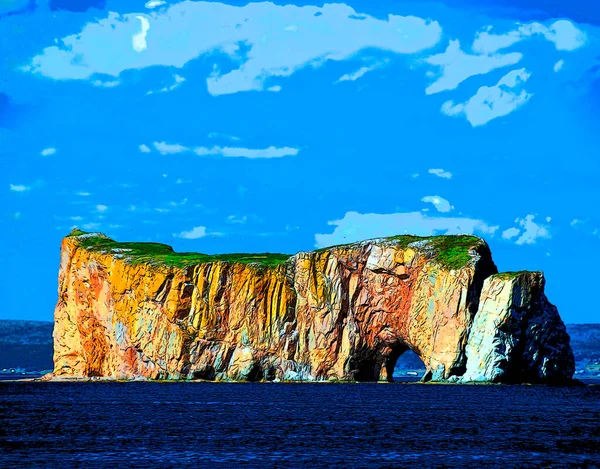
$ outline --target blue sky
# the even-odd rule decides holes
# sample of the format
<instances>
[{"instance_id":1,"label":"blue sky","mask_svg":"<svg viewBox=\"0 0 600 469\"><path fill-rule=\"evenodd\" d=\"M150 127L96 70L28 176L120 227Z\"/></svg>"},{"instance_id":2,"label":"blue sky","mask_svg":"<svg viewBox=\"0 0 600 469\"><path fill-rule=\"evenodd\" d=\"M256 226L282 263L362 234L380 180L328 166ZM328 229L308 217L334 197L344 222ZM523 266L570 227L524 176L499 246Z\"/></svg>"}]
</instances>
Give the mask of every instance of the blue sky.
<instances>
[{"instance_id":1,"label":"blue sky","mask_svg":"<svg viewBox=\"0 0 600 469\"><path fill-rule=\"evenodd\" d=\"M444 2L255 3L71 0L2 0L0 4L0 190L4 253L0 282L4 300L0 317L51 320L55 302L60 240L73 226L104 233L116 239L165 242L180 251L221 252L295 252L367 238L397 234L473 233L487 239L500 270L543 270L547 277L547 294L567 322L599 322L594 267L600 263L600 186L596 180L600 169L600 10L587 1L448 0Z\"/></svg>"}]
</instances>

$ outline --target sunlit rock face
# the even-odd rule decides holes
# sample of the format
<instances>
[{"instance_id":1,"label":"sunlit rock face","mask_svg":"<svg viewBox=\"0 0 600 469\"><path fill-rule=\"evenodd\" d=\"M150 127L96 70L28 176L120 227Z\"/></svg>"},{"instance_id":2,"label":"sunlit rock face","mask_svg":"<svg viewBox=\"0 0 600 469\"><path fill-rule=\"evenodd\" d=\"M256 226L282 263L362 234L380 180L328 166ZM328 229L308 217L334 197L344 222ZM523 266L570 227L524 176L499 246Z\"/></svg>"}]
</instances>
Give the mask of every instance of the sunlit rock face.
<instances>
[{"instance_id":1,"label":"sunlit rock face","mask_svg":"<svg viewBox=\"0 0 600 469\"><path fill-rule=\"evenodd\" d=\"M63 240L59 282L59 298L55 313L54 346L55 377L86 377L170 379L241 380L353 380L362 381L391 380L396 359L409 348L421 358L427 370L426 380L443 381L475 380L480 381L550 380L569 379L573 373L569 339L555 309L545 299L541 274L527 274L506 280L498 275L486 242L474 236L445 236L426 238L405 236L373 240L290 256L274 255L228 255L177 254L165 245L115 242L102 235L74 232ZM524 334L510 333L519 350L500 356L498 343L507 343L495 313ZM511 371L526 368L527 374Z\"/></svg>"},{"instance_id":2,"label":"sunlit rock face","mask_svg":"<svg viewBox=\"0 0 600 469\"><path fill-rule=\"evenodd\" d=\"M505 382L563 382L573 376L575 366L573 354L569 344L570 340L556 307L549 303L544 293L545 280L541 272L519 272L515 273L493 275L485 280L480 299L479 310L472 325L466 350L467 364L466 374L460 378L464 381Z\"/></svg>"}]
</instances>

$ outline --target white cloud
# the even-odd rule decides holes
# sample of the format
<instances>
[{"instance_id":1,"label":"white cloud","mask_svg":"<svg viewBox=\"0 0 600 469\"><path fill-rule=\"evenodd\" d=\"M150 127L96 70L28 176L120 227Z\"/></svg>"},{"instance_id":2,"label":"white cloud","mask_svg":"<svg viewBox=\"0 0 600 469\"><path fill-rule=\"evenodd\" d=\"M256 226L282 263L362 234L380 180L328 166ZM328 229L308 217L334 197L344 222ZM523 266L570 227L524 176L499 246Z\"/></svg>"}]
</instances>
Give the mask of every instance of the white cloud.
<instances>
[{"instance_id":1,"label":"white cloud","mask_svg":"<svg viewBox=\"0 0 600 469\"><path fill-rule=\"evenodd\" d=\"M147 49L147 34L150 29L150 24L148 19L142 16L134 16L139 20L141 24L141 30L137 33L132 36L132 43L133 49L137 52L141 52Z\"/></svg>"},{"instance_id":2,"label":"white cloud","mask_svg":"<svg viewBox=\"0 0 600 469\"><path fill-rule=\"evenodd\" d=\"M178 202L172 201L167 204L172 207L176 207L181 206L186 204L188 199L186 198L185 198L180 202Z\"/></svg>"},{"instance_id":3,"label":"white cloud","mask_svg":"<svg viewBox=\"0 0 600 469\"><path fill-rule=\"evenodd\" d=\"M165 142L154 142L153 144L156 149L163 155L168 154L172 154L184 152L190 149L179 144L168 144Z\"/></svg>"},{"instance_id":4,"label":"white cloud","mask_svg":"<svg viewBox=\"0 0 600 469\"><path fill-rule=\"evenodd\" d=\"M582 221L578 219L574 219L570 222L570 226L574 226L582 223Z\"/></svg>"},{"instance_id":5,"label":"white cloud","mask_svg":"<svg viewBox=\"0 0 600 469\"><path fill-rule=\"evenodd\" d=\"M234 215L230 215L227 219L227 220L229 223L240 224L245 224L247 221L247 216L239 217L238 217Z\"/></svg>"},{"instance_id":6,"label":"white cloud","mask_svg":"<svg viewBox=\"0 0 600 469\"><path fill-rule=\"evenodd\" d=\"M25 192L30 190L31 188L31 186L22 185L16 184L18 185L13 184L9 184L10 188L11 191L16 192Z\"/></svg>"},{"instance_id":7,"label":"white cloud","mask_svg":"<svg viewBox=\"0 0 600 469\"><path fill-rule=\"evenodd\" d=\"M502 238L505 239L511 239L519 235L520 233L520 229L512 227L514 228L505 229L502 233Z\"/></svg>"},{"instance_id":8,"label":"white cloud","mask_svg":"<svg viewBox=\"0 0 600 469\"><path fill-rule=\"evenodd\" d=\"M70 220L76 221L80 221L83 220L83 217L79 216L72 216L71 215Z\"/></svg>"},{"instance_id":9,"label":"white cloud","mask_svg":"<svg viewBox=\"0 0 600 469\"><path fill-rule=\"evenodd\" d=\"M359 14L351 7L341 3L325 4L321 7L314 6L278 5L265 2L234 6L221 3L182 1L145 16L134 13L121 15L110 11L105 18L87 23L81 31L61 39L32 58L29 66L22 69L57 79L90 79L95 74L105 74L116 78L124 70L145 68L158 65L182 68L188 62L204 54L219 53L227 55L239 63L238 67L221 75L218 70L206 79L209 93L216 95L263 89L269 77L286 77L307 66L318 67L329 60L340 61L354 56L362 50L373 48L397 54L410 54L420 52L437 44L441 36L441 27L437 22L412 16L389 15L384 19ZM161 40L148 39L150 27L153 37ZM284 29L293 23L294 31ZM243 52L239 44L244 44Z\"/></svg>"},{"instance_id":10,"label":"white cloud","mask_svg":"<svg viewBox=\"0 0 600 469\"><path fill-rule=\"evenodd\" d=\"M547 217L545 218L546 222L549 222L547 223L551 222L552 218L551 217Z\"/></svg>"},{"instance_id":11,"label":"white cloud","mask_svg":"<svg viewBox=\"0 0 600 469\"><path fill-rule=\"evenodd\" d=\"M109 207L105 205L99 204L100 205L96 205L96 210L99 212L105 212Z\"/></svg>"},{"instance_id":12,"label":"white cloud","mask_svg":"<svg viewBox=\"0 0 600 469\"><path fill-rule=\"evenodd\" d=\"M438 168L433 168L435 169L430 169L429 168L428 173L435 175L441 178L450 179L452 178L452 173Z\"/></svg>"},{"instance_id":13,"label":"white cloud","mask_svg":"<svg viewBox=\"0 0 600 469\"><path fill-rule=\"evenodd\" d=\"M178 234L174 234L175 237L177 237L185 239L198 239L203 237L207 235L207 232L206 227L202 226L197 226L188 231L183 231Z\"/></svg>"},{"instance_id":14,"label":"white cloud","mask_svg":"<svg viewBox=\"0 0 600 469\"><path fill-rule=\"evenodd\" d=\"M582 46L586 41L586 37L585 33L577 28L572 22L565 20L559 20L547 26L537 22L521 25L516 29L501 35L491 34L487 31L478 33L473 43L472 48L475 52L486 54L492 53L510 46L518 42L536 35L541 35L554 44L557 50L572 51Z\"/></svg>"},{"instance_id":15,"label":"white cloud","mask_svg":"<svg viewBox=\"0 0 600 469\"><path fill-rule=\"evenodd\" d=\"M138 147L139 149L139 151L143 153L147 153L151 152L151 150L147 145L143 144L142 144Z\"/></svg>"},{"instance_id":16,"label":"white cloud","mask_svg":"<svg viewBox=\"0 0 600 469\"><path fill-rule=\"evenodd\" d=\"M52 155L56 153L56 149L51 147L50 147L42 150L40 154L43 156L48 156Z\"/></svg>"},{"instance_id":17,"label":"white cloud","mask_svg":"<svg viewBox=\"0 0 600 469\"><path fill-rule=\"evenodd\" d=\"M521 60L522 54L518 53L486 55L471 55L467 54L462 51L458 40L451 40L445 52L426 58L425 62L431 65L437 66L441 71L441 76L429 86L426 89L426 94L434 94L440 92L457 88L459 84L472 76L486 74L495 69L516 64Z\"/></svg>"},{"instance_id":18,"label":"white cloud","mask_svg":"<svg viewBox=\"0 0 600 469\"><path fill-rule=\"evenodd\" d=\"M215 139L217 138L221 138L236 141L242 140L239 137L225 134L216 132L212 132L208 134L208 138Z\"/></svg>"},{"instance_id":19,"label":"white cloud","mask_svg":"<svg viewBox=\"0 0 600 469\"><path fill-rule=\"evenodd\" d=\"M437 210L437 211L442 212L450 212L453 208L449 202L449 201L441 197L437 196L426 196L421 199L422 202L429 203L433 204Z\"/></svg>"},{"instance_id":20,"label":"white cloud","mask_svg":"<svg viewBox=\"0 0 600 469\"><path fill-rule=\"evenodd\" d=\"M197 147L192 150L199 156L216 155L226 157L241 157L253 159L266 158L276 158L288 156L294 156L299 153L299 149L288 147L278 147L272 146L262 149L254 149L239 147L229 147L214 146L210 147ZM169 144L165 142L154 142L154 147L162 154L173 154L186 152L192 149L179 144Z\"/></svg>"},{"instance_id":21,"label":"white cloud","mask_svg":"<svg viewBox=\"0 0 600 469\"><path fill-rule=\"evenodd\" d=\"M91 82L93 86L100 87L110 88L118 86L121 82L118 80L100 81L102 80L95 80Z\"/></svg>"},{"instance_id":22,"label":"white cloud","mask_svg":"<svg viewBox=\"0 0 600 469\"><path fill-rule=\"evenodd\" d=\"M471 234L477 232L487 234L493 234L497 228L489 225L481 220L462 217L431 217L419 212L383 214L347 212L343 219L328 222L329 225L336 226L332 234L315 234L316 247L323 247L368 239L398 235L409 234L421 236L427 236L441 234Z\"/></svg>"},{"instance_id":23,"label":"white cloud","mask_svg":"<svg viewBox=\"0 0 600 469\"><path fill-rule=\"evenodd\" d=\"M464 115L469 122L473 127L483 125L496 118L507 115L515 110L528 101L532 95L523 90L518 94L510 90L526 82L530 75L523 67L522 69L514 70L503 76L496 85L491 87L485 86L480 87L477 93L466 102L454 105L453 101L448 101L443 104L441 110L443 114L450 116L455 116Z\"/></svg>"},{"instance_id":24,"label":"white cloud","mask_svg":"<svg viewBox=\"0 0 600 469\"><path fill-rule=\"evenodd\" d=\"M157 91L148 91L146 94L148 95L156 93L163 93L172 91L179 87L182 83L186 81L186 79L178 74L173 74L174 83L168 87L164 87Z\"/></svg>"},{"instance_id":25,"label":"white cloud","mask_svg":"<svg viewBox=\"0 0 600 469\"><path fill-rule=\"evenodd\" d=\"M355 81L363 76L368 73L376 69L381 67L386 61L374 64L370 66L364 66L354 72L347 74L342 75L335 83L347 81Z\"/></svg>"},{"instance_id":26,"label":"white cloud","mask_svg":"<svg viewBox=\"0 0 600 469\"><path fill-rule=\"evenodd\" d=\"M573 23L567 20L560 20L553 23L543 34L546 39L554 43L557 50L572 51L577 49L584 45L587 39L585 33L577 28Z\"/></svg>"},{"instance_id":27,"label":"white cloud","mask_svg":"<svg viewBox=\"0 0 600 469\"><path fill-rule=\"evenodd\" d=\"M491 26L476 35L471 48L476 54L468 54L462 51L458 40L451 40L445 52L428 57L424 62L439 67L441 74L438 79L426 88L426 94L432 94L457 88L459 84L472 76L486 74L495 69L517 64L523 57L522 53L514 52L503 54L498 52L511 46L520 41L536 35L541 35L554 44L557 50L572 51L582 46L586 40L585 33L566 20L559 20L547 26L540 23L532 23L521 25L516 29L507 33L498 35L490 33ZM559 71L564 62L560 61L555 65L555 71ZM431 71L427 71L426 76L431 76Z\"/></svg>"},{"instance_id":28,"label":"white cloud","mask_svg":"<svg viewBox=\"0 0 600 469\"><path fill-rule=\"evenodd\" d=\"M162 5L166 4L166 2L161 0L151 0L145 3L145 7L149 9L153 9Z\"/></svg>"},{"instance_id":29,"label":"white cloud","mask_svg":"<svg viewBox=\"0 0 600 469\"><path fill-rule=\"evenodd\" d=\"M277 85L273 86L270 87L266 89L269 91L274 92L280 92L282 88L281 86Z\"/></svg>"},{"instance_id":30,"label":"white cloud","mask_svg":"<svg viewBox=\"0 0 600 469\"><path fill-rule=\"evenodd\" d=\"M521 229L515 227L507 229L502 234L503 239L511 239L519 236L515 242L517 245L530 244L534 244L538 238L551 238L548 226L535 223L534 221L535 215L531 214L522 219L517 218L515 221L521 228Z\"/></svg>"},{"instance_id":31,"label":"white cloud","mask_svg":"<svg viewBox=\"0 0 600 469\"><path fill-rule=\"evenodd\" d=\"M87 223L82 225L82 228L86 230L94 230L100 227L100 224L98 223Z\"/></svg>"},{"instance_id":32,"label":"white cloud","mask_svg":"<svg viewBox=\"0 0 600 469\"><path fill-rule=\"evenodd\" d=\"M91 195L91 193L83 191L79 191L81 192L77 192L76 195L86 197Z\"/></svg>"},{"instance_id":33,"label":"white cloud","mask_svg":"<svg viewBox=\"0 0 600 469\"><path fill-rule=\"evenodd\" d=\"M556 72L560 71L563 67L564 65L564 61L562 60L560 60L556 62L553 68L555 72Z\"/></svg>"},{"instance_id":34,"label":"white cloud","mask_svg":"<svg viewBox=\"0 0 600 469\"><path fill-rule=\"evenodd\" d=\"M285 147L279 148L272 146L265 149L251 149L245 148L225 147L213 146L212 148L200 147L195 148L194 151L198 156L213 155L218 155L226 157L242 157L254 159L259 158L275 158L289 156L294 156L298 154L299 150L295 148Z\"/></svg>"}]
</instances>

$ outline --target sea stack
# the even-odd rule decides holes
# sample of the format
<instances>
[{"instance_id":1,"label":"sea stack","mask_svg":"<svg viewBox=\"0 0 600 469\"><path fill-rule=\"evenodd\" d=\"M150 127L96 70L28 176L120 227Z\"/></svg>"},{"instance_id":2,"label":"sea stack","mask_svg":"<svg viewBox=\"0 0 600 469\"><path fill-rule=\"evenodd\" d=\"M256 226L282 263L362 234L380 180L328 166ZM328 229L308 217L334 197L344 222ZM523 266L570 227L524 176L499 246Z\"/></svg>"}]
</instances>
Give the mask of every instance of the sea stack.
<instances>
[{"instance_id":1,"label":"sea stack","mask_svg":"<svg viewBox=\"0 0 600 469\"><path fill-rule=\"evenodd\" d=\"M425 382L568 383L574 373L574 361L566 329L557 311L544 294L544 276L539 272L498 273L487 244L479 237L463 235L426 237L403 236L375 239L290 256L278 254L250 254L212 255L174 252L169 246L153 243L119 243L103 235L75 230L62 241L58 302L55 311L53 376L72 378L97 377L117 379L191 379L243 381L391 381L396 359L410 348L421 358L427 370Z\"/></svg>"}]
</instances>

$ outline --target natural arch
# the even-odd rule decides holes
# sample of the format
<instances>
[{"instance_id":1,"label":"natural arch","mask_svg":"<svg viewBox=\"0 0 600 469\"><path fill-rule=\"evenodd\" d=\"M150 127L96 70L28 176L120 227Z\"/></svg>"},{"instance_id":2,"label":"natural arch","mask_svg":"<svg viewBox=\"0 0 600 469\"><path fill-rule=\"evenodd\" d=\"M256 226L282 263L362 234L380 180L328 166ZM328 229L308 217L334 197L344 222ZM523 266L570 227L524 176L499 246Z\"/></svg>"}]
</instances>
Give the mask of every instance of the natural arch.
<instances>
[{"instance_id":1,"label":"natural arch","mask_svg":"<svg viewBox=\"0 0 600 469\"><path fill-rule=\"evenodd\" d=\"M397 363L399 360L403 367L407 366L411 368L405 371L419 371L419 376L423 376L425 372L425 366L423 362L416 353L412 351L408 345L401 339L391 343L381 344L375 347L365 347L357 349L350 357L348 361L348 366L349 374L355 381L362 382L384 381L393 382L395 371L398 367Z\"/></svg>"},{"instance_id":2,"label":"natural arch","mask_svg":"<svg viewBox=\"0 0 600 469\"><path fill-rule=\"evenodd\" d=\"M416 378L423 378L426 373L426 367L424 363L417 353L409 349L399 357L396 362L393 377L395 381L412 381Z\"/></svg>"}]
</instances>

